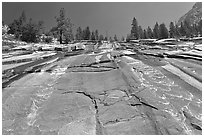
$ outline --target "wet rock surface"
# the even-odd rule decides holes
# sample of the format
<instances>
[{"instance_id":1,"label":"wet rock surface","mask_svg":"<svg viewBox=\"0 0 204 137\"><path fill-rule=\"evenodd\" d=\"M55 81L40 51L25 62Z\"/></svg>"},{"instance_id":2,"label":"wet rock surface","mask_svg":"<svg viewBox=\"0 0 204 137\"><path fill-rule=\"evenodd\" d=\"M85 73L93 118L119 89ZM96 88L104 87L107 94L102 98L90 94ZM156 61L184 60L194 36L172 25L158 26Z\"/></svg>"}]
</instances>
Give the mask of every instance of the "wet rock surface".
<instances>
[{"instance_id":1,"label":"wet rock surface","mask_svg":"<svg viewBox=\"0 0 204 137\"><path fill-rule=\"evenodd\" d=\"M202 99L197 97L177 83L165 75L156 67L148 65L142 61L134 58L119 51L105 51L100 53L90 54L83 54L64 58L42 67L40 72L30 73L18 80L13 82L7 87L3 89L2 96L2 132L4 135L9 134L30 134L49 135L53 134L64 135L84 135L105 134L109 135L114 134L132 135L137 134L137 135L172 134L202 134ZM197 72L201 73L199 68Z\"/></svg>"}]
</instances>

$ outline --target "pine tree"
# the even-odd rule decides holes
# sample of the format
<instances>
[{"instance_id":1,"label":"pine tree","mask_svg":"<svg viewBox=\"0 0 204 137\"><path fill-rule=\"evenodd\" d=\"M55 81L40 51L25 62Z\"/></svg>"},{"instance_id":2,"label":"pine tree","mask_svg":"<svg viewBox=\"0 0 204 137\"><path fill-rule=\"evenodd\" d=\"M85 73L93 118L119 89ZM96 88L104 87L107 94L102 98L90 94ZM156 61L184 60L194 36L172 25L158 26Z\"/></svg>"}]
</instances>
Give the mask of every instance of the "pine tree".
<instances>
[{"instance_id":1,"label":"pine tree","mask_svg":"<svg viewBox=\"0 0 204 137\"><path fill-rule=\"evenodd\" d=\"M86 40L90 40L91 33L88 25L85 30L85 34L84 39Z\"/></svg>"},{"instance_id":2,"label":"pine tree","mask_svg":"<svg viewBox=\"0 0 204 137\"><path fill-rule=\"evenodd\" d=\"M159 37L159 26L157 22L156 23L153 30L153 37L156 39L160 38Z\"/></svg>"},{"instance_id":3,"label":"pine tree","mask_svg":"<svg viewBox=\"0 0 204 137\"><path fill-rule=\"evenodd\" d=\"M14 34L16 38L17 38L23 41L28 42L38 42L39 38L39 36L42 32L43 26L43 21L39 21L38 23L34 23L30 17L30 20L27 22L25 11L24 10L19 18L14 20L9 26L10 30L7 32L10 34Z\"/></svg>"},{"instance_id":4,"label":"pine tree","mask_svg":"<svg viewBox=\"0 0 204 137\"><path fill-rule=\"evenodd\" d=\"M39 23L34 23L31 18L30 18L29 22L25 25L22 27L22 33L21 40L27 42L38 42L39 38L38 40L38 36L40 35L40 30L42 30L43 22L41 21L37 22Z\"/></svg>"},{"instance_id":5,"label":"pine tree","mask_svg":"<svg viewBox=\"0 0 204 137\"><path fill-rule=\"evenodd\" d=\"M159 30L160 30L159 33L159 38L162 39L168 38L168 30L163 22L161 25L160 23Z\"/></svg>"},{"instance_id":6,"label":"pine tree","mask_svg":"<svg viewBox=\"0 0 204 137\"><path fill-rule=\"evenodd\" d=\"M95 35L95 33L93 31L91 34L91 40L96 40Z\"/></svg>"},{"instance_id":7,"label":"pine tree","mask_svg":"<svg viewBox=\"0 0 204 137\"><path fill-rule=\"evenodd\" d=\"M145 38L144 37L143 30L141 26L139 26L138 31L140 40L141 39Z\"/></svg>"},{"instance_id":8,"label":"pine tree","mask_svg":"<svg viewBox=\"0 0 204 137\"><path fill-rule=\"evenodd\" d=\"M152 39L153 38L153 34L152 30L148 25L147 32L148 38Z\"/></svg>"},{"instance_id":9,"label":"pine tree","mask_svg":"<svg viewBox=\"0 0 204 137\"><path fill-rule=\"evenodd\" d=\"M16 38L20 39L22 35L23 31L22 33L23 28L26 24L26 17L25 12L24 10L21 14L21 16L17 19L16 19L10 24L9 25L10 30L7 32L10 34L14 34Z\"/></svg>"},{"instance_id":10,"label":"pine tree","mask_svg":"<svg viewBox=\"0 0 204 137\"><path fill-rule=\"evenodd\" d=\"M118 41L118 39L115 33L114 37L114 41Z\"/></svg>"},{"instance_id":11,"label":"pine tree","mask_svg":"<svg viewBox=\"0 0 204 137\"><path fill-rule=\"evenodd\" d=\"M110 38L109 36L109 41L112 42L113 41L111 36Z\"/></svg>"},{"instance_id":12,"label":"pine tree","mask_svg":"<svg viewBox=\"0 0 204 137\"><path fill-rule=\"evenodd\" d=\"M95 30L95 39L98 40L99 40L99 37L98 30Z\"/></svg>"},{"instance_id":13,"label":"pine tree","mask_svg":"<svg viewBox=\"0 0 204 137\"><path fill-rule=\"evenodd\" d=\"M62 44L63 35L65 38L66 43L72 40L73 38L72 29L73 23L72 25L71 20L70 18L66 18L65 15L65 11L63 7L62 9L60 9L59 17L55 17L57 22L57 26L55 32L56 30L59 35L60 39L60 44Z\"/></svg>"},{"instance_id":14,"label":"pine tree","mask_svg":"<svg viewBox=\"0 0 204 137\"><path fill-rule=\"evenodd\" d=\"M82 30L81 27L78 27L76 31L77 31L76 34L76 40L82 40L83 38L82 34Z\"/></svg>"},{"instance_id":15,"label":"pine tree","mask_svg":"<svg viewBox=\"0 0 204 137\"><path fill-rule=\"evenodd\" d=\"M83 29L82 32L82 39L85 40L86 34L86 29Z\"/></svg>"},{"instance_id":16,"label":"pine tree","mask_svg":"<svg viewBox=\"0 0 204 137\"><path fill-rule=\"evenodd\" d=\"M144 39L148 39L148 35L146 30L144 29L143 33L143 37Z\"/></svg>"},{"instance_id":17,"label":"pine tree","mask_svg":"<svg viewBox=\"0 0 204 137\"><path fill-rule=\"evenodd\" d=\"M169 29L169 34L170 38L174 38L175 37L175 33L176 33L175 27L173 22L170 22Z\"/></svg>"},{"instance_id":18,"label":"pine tree","mask_svg":"<svg viewBox=\"0 0 204 137\"><path fill-rule=\"evenodd\" d=\"M79 29L79 35L80 33L79 38L81 40L83 40L83 32L81 26Z\"/></svg>"},{"instance_id":19,"label":"pine tree","mask_svg":"<svg viewBox=\"0 0 204 137\"><path fill-rule=\"evenodd\" d=\"M45 32L44 27L44 21L40 20L39 22L38 20L37 27L38 31L37 35L40 36L38 35L44 34L44 30Z\"/></svg>"},{"instance_id":20,"label":"pine tree","mask_svg":"<svg viewBox=\"0 0 204 137\"><path fill-rule=\"evenodd\" d=\"M139 38L138 29L138 24L136 19L134 16L131 26L132 24L131 35L131 39L138 39Z\"/></svg>"},{"instance_id":21,"label":"pine tree","mask_svg":"<svg viewBox=\"0 0 204 137\"><path fill-rule=\"evenodd\" d=\"M24 9L23 11L19 19L19 21L22 23L20 24L25 24L26 22L26 15Z\"/></svg>"},{"instance_id":22,"label":"pine tree","mask_svg":"<svg viewBox=\"0 0 204 137\"><path fill-rule=\"evenodd\" d=\"M99 41L105 40L104 39L104 37L101 33L99 36Z\"/></svg>"}]
</instances>

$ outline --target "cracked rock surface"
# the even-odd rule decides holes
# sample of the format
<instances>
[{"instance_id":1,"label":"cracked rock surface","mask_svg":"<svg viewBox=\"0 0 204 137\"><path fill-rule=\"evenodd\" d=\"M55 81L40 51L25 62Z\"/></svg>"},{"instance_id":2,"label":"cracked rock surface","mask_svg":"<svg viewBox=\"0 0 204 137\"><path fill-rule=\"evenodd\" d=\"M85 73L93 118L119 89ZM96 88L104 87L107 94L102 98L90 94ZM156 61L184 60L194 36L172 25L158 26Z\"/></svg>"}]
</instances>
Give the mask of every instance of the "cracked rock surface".
<instances>
[{"instance_id":1,"label":"cracked rock surface","mask_svg":"<svg viewBox=\"0 0 204 137\"><path fill-rule=\"evenodd\" d=\"M202 134L202 100L194 96L188 91L184 89L172 80L167 77L158 69L145 64L141 61L127 56L113 57L111 51L95 54L83 54L65 58L56 62L52 65L44 67L41 72L31 73L12 83L7 87L3 89L2 98L2 132L4 135L9 134L31 134L48 135L52 134L65 135L88 135L105 134L109 135L114 134L132 135L137 134L149 135L160 134Z\"/></svg>"}]
</instances>

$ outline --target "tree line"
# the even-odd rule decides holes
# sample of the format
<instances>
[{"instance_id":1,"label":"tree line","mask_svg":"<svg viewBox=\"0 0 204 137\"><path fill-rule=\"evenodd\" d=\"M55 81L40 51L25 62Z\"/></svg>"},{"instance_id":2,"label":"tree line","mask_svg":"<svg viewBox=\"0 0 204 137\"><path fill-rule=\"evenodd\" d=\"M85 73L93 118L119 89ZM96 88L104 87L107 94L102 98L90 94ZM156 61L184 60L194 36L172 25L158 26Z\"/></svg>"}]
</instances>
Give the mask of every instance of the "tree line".
<instances>
[{"instance_id":1,"label":"tree line","mask_svg":"<svg viewBox=\"0 0 204 137\"><path fill-rule=\"evenodd\" d=\"M44 33L48 36L51 36L58 39L60 43L60 44L67 43L73 40L97 40L101 41L102 40L117 41L119 40L115 34L113 38L105 36L105 38L101 33L100 35L97 29L93 31L90 30L89 26L83 29L79 26L76 30L76 34L74 36L73 32L73 28L74 24L71 21L71 19L66 17L64 8L61 8L59 12L59 16L55 18L56 22L56 26L52 27L49 31L45 32L44 31L44 25L43 21L34 22L31 17L28 21L24 10L21 15L18 19L14 19L12 23L8 25L9 29L8 33L10 34L14 34L17 39L27 42L39 42L40 38L40 35ZM153 29L149 26L145 29L142 28L138 23L135 17L134 16L131 26L131 30L130 34L127 35L126 40L127 41L131 40L132 39L153 39L151 38L157 39L172 38L189 37L198 36L202 35L202 20L200 20L198 24L194 24L192 25L187 21L181 22L181 25L179 26L173 22L170 22L169 28L168 30L164 23L158 24L158 22L154 25ZM124 41L125 37L121 37L121 41ZM50 40L46 40L44 41L48 41Z\"/></svg>"},{"instance_id":2,"label":"tree line","mask_svg":"<svg viewBox=\"0 0 204 137\"><path fill-rule=\"evenodd\" d=\"M59 16L55 18L56 22L56 26L54 26L49 30L46 32L44 32L44 25L43 21L38 21L40 22L36 23L30 18L27 22L27 18L24 10L21 15L18 19L14 19L12 23L8 25L9 29L8 34L14 34L17 39L27 42L39 42L40 40L40 36L41 34L45 34L46 36L51 36L58 39L60 43L60 44L67 43L73 40L100 40L98 41L105 40L113 40L117 41L118 39L116 35L115 34L114 39L105 37L101 34L100 35L97 29L94 31L90 31L90 29L88 25L84 30L80 27L77 28L75 36L74 36L73 32L73 28L74 24L71 21L71 19L66 17L65 10L64 8L61 8L59 12ZM50 37L46 38L43 40L46 42L51 42Z\"/></svg>"},{"instance_id":3,"label":"tree line","mask_svg":"<svg viewBox=\"0 0 204 137\"><path fill-rule=\"evenodd\" d=\"M112 37L107 38L107 36L105 37L101 34L98 33L100 32L96 29L95 31L90 31L89 26L88 26L84 29L83 29L80 27L78 27L76 31L75 40L100 40L98 41L107 40L114 41L118 41L117 35L115 33L113 40Z\"/></svg>"},{"instance_id":4,"label":"tree line","mask_svg":"<svg viewBox=\"0 0 204 137\"><path fill-rule=\"evenodd\" d=\"M23 41L30 42L37 42L38 36L40 34L43 27L43 21L39 21L38 23L35 23L32 19L31 17L28 21L27 19L24 10L21 15L18 19L14 19L14 20L10 25L9 23L9 28L8 33L10 34L14 34L17 40L18 39L19 39Z\"/></svg>"},{"instance_id":5,"label":"tree line","mask_svg":"<svg viewBox=\"0 0 204 137\"><path fill-rule=\"evenodd\" d=\"M90 31L90 29L88 25L85 29L83 29L80 27L77 28L75 38L77 40L100 40L104 39L103 35L99 35L99 33L97 29L94 31Z\"/></svg>"},{"instance_id":6,"label":"tree line","mask_svg":"<svg viewBox=\"0 0 204 137\"><path fill-rule=\"evenodd\" d=\"M39 42L40 40L40 35L45 33L48 36L52 36L59 39L61 45L62 44L64 40L67 43L72 40L74 39L73 33L72 31L73 25L70 18L66 18L65 11L63 7L61 10L60 8L59 16L54 18L56 19L56 26L52 27L49 31L45 32L44 31L44 25L43 21L38 21L38 23L35 23L31 17L28 21L25 13L25 11L23 11L21 15L18 19L14 19L12 23L8 25L9 27L8 35L9 34L14 34L15 38L26 42Z\"/></svg>"},{"instance_id":7,"label":"tree line","mask_svg":"<svg viewBox=\"0 0 204 137\"><path fill-rule=\"evenodd\" d=\"M127 35L126 40L128 41L132 39L157 39L174 38L187 37L202 36L202 20L200 20L198 24L195 24L191 25L186 19L183 23L182 21L180 26L179 26L173 22L170 22L169 26L169 30L164 23L158 24L158 22L155 24L153 29L151 29L148 25L147 29L142 29L142 28L138 23L135 17L134 16L131 26L131 30L130 34Z\"/></svg>"}]
</instances>

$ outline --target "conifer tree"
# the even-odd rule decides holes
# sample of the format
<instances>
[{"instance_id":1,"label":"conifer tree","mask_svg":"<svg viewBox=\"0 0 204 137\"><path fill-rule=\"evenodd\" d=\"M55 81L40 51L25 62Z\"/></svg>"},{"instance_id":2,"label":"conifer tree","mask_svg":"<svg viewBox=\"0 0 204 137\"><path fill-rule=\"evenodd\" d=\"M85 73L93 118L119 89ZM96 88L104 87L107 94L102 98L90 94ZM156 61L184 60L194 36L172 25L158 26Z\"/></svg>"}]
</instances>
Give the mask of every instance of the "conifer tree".
<instances>
[{"instance_id":1,"label":"conifer tree","mask_svg":"<svg viewBox=\"0 0 204 137\"><path fill-rule=\"evenodd\" d=\"M157 22L156 23L153 30L153 37L156 39L160 38L159 37L159 26Z\"/></svg>"},{"instance_id":2,"label":"conifer tree","mask_svg":"<svg viewBox=\"0 0 204 137\"><path fill-rule=\"evenodd\" d=\"M105 40L104 39L104 37L101 33L99 36L99 41Z\"/></svg>"},{"instance_id":3,"label":"conifer tree","mask_svg":"<svg viewBox=\"0 0 204 137\"><path fill-rule=\"evenodd\" d=\"M99 40L99 37L98 30L95 30L95 39L98 40Z\"/></svg>"},{"instance_id":4,"label":"conifer tree","mask_svg":"<svg viewBox=\"0 0 204 137\"><path fill-rule=\"evenodd\" d=\"M175 37L175 33L176 33L175 27L173 22L170 22L169 29L169 34L170 38L174 38Z\"/></svg>"},{"instance_id":5,"label":"conifer tree","mask_svg":"<svg viewBox=\"0 0 204 137\"><path fill-rule=\"evenodd\" d=\"M73 23L72 25L71 20L70 18L66 18L65 13L65 12L64 8L61 8L60 10L59 17L55 17L57 22L57 27L54 28L57 29L53 31L57 31L58 35L59 33L60 40L60 44L62 44L62 41L64 35L66 43L72 40L73 39L73 35L72 31Z\"/></svg>"},{"instance_id":6,"label":"conifer tree","mask_svg":"<svg viewBox=\"0 0 204 137\"><path fill-rule=\"evenodd\" d=\"M152 39L153 38L153 34L152 30L148 25L147 32L148 38Z\"/></svg>"},{"instance_id":7,"label":"conifer tree","mask_svg":"<svg viewBox=\"0 0 204 137\"><path fill-rule=\"evenodd\" d=\"M110 38L109 36L109 41L112 42L113 41L111 36Z\"/></svg>"},{"instance_id":8,"label":"conifer tree","mask_svg":"<svg viewBox=\"0 0 204 137\"><path fill-rule=\"evenodd\" d=\"M118 39L115 33L114 37L114 41L118 41Z\"/></svg>"},{"instance_id":9,"label":"conifer tree","mask_svg":"<svg viewBox=\"0 0 204 137\"><path fill-rule=\"evenodd\" d=\"M146 30L144 29L143 33L143 37L144 39L148 39L148 35Z\"/></svg>"},{"instance_id":10,"label":"conifer tree","mask_svg":"<svg viewBox=\"0 0 204 137\"><path fill-rule=\"evenodd\" d=\"M84 39L86 40L90 40L91 34L89 27L88 25L85 30Z\"/></svg>"},{"instance_id":11,"label":"conifer tree","mask_svg":"<svg viewBox=\"0 0 204 137\"><path fill-rule=\"evenodd\" d=\"M163 22L161 25L160 23L159 30L159 38L162 39L168 38L168 30Z\"/></svg>"},{"instance_id":12,"label":"conifer tree","mask_svg":"<svg viewBox=\"0 0 204 137\"><path fill-rule=\"evenodd\" d=\"M9 26L10 30L7 32L10 34L14 34L16 38L18 38L20 40L27 42L38 42L39 40L39 35L43 32L41 31L43 28L43 21L39 21L38 23L33 22L31 18L30 19L27 23L27 21L25 12L24 10L19 18L14 20Z\"/></svg>"},{"instance_id":13,"label":"conifer tree","mask_svg":"<svg viewBox=\"0 0 204 137\"><path fill-rule=\"evenodd\" d=\"M10 30L7 32L10 34L14 34L16 38L20 39L22 35L23 28L26 24L26 15L24 10L21 14L21 16L17 19L16 19L10 24L9 25Z\"/></svg>"},{"instance_id":14,"label":"conifer tree","mask_svg":"<svg viewBox=\"0 0 204 137\"><path fill-rule=\"evenodd\" d=\"M140 40L141 39L145 38L144 37L143 30L141 26L139 26L138 31Z\"/></svg>"},{"instance_id":15,"label":"conifer tree","mask_svg":"<svg viewBox=\"0 0 204 137\"><path fill-rule=\"evenodd\" d=\"M131 35L131 39L138 39L139 38L138 29L138 24L136 19L134 16L131 26L132 24Z\"/></svg>"},{"instance_id":16,"label":"conifer tree","mask_svg":"<svg viewBox=\"0 0 204 137\"><path fill-rule=\"evenodd\" d=\"M78 27L76 31L77 31L76 34L76 40L82 40L83 38L82 34L83 36L81 27Z\"/></svg>"},{"instance_id":17,"label":"conifer tree","mask_svg":"<svg viewBox=\"0 0 204 137\"><path fill-rule=\"evenodd\" d=\"M91 40L96 40L95 35L95 33L93 31L91 34Z\"/></svg>"}]
</instances>

